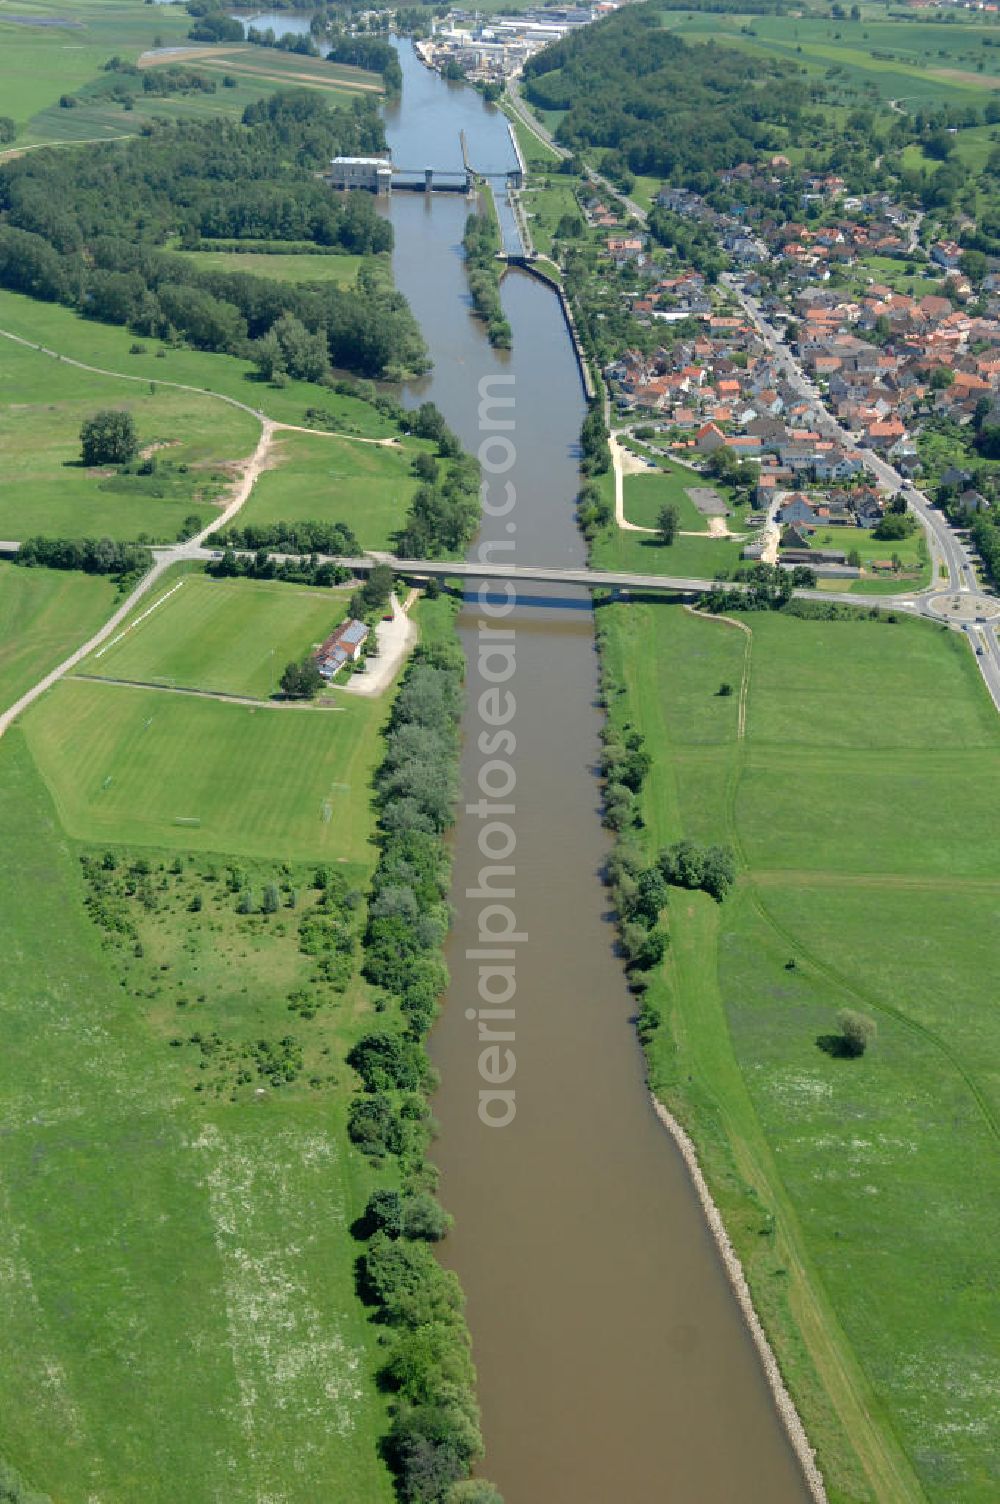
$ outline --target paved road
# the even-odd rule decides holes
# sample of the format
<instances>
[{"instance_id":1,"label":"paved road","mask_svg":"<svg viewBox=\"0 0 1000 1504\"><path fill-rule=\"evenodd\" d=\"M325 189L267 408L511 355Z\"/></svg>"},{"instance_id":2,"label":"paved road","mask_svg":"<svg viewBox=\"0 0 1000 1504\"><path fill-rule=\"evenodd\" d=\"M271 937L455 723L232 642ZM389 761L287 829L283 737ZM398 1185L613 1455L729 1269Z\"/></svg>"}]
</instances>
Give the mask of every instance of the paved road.
<instances>
[{"instance_id":1,"label":"paved road","mask_svg":"<svg viewBox=\"0 0 1000 1504\"><path fill-rule=\"evenodd\" d=\"M520 92L520 79L511 77L507 84L507 97L512 108L526 128L534 134L560 158L567 159L573 154L560 145L542 123L536 118ZM609 179L594 171L584 164L584 170L589 181L624 204L628 213L643 225L647 218L646 211L633 201L624 196L619 188Z\"/></svg>"}]
</instances>

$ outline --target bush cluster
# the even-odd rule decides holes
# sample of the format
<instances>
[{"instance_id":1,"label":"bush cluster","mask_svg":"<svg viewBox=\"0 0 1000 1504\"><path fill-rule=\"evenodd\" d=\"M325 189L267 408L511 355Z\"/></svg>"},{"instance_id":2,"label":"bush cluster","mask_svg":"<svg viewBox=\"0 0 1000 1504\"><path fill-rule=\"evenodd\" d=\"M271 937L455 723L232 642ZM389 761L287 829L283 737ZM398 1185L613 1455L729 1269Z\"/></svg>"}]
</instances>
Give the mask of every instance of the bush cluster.
<instances>
[{"instance_id":1,"label":"bush cluster","mask_svg":"<svg viewBox=\"0 0 1000 1504\"><path fill-rule=\"evenodd\" d=\"M724 614L735 610L754 611L785 609L791 601L795 589L811 589L816 587L816 573L807 566L797 566L791 570L764 563L738 568L733 575L734 580L743 582L740 588L726 589L717 586L699 597L698 608L715 614Z\"/></svg>"},{"instance_id":2,"label":"bush cluster","mask_svg":"<svg viewBox=\"0 0 1000 1504\"><path fill-rule=\"evenodd\" d=\"M732 849L726 845L701 845L689 839L684 839L661 851L656 864L665 882L678 887L703 890L721 902L735 881L736 874L735 859Z\"/></svg>"},{"instance_id":3,"label":"bush cluster","mask_svg":"<svg viewBox=\"0 0 1000 1504\"><path fill-rule=\"evenodd\" d=\"M210 561L206 566L206 572L216 578L232 578L273 579L325 588L346 582L350 577L350 570L330 561L322 561L314 554L275 559L263 548L258 548L254 555L235 553L232 548L227 548L219 559Z\"/></svg>"},{"instance_id":4,"label":"bush cluster","mask_svg":"<svg viewBox=\"0 0 1000 1504\"><path fill-rule=\"evenodd\" d=\"M604 799L603 822L608 828L619 832L638 823L639 811L637 799L651 764L641 733L627 726L620 731L608 725L602 734L603 744L600 767L604 783Z\"/></svg>"},{"instance_id":5,"label":"bush cluster","mask_svg":"<svg viewBox=\"0 0 1000 1504\"><path fill-rule=\"evenodd\" d=\"M152 555L147 547L108 539L77 538L77 539L36 537L25 540L16 556L16 563L27 567L40 566L62 570L77 570L88 573L124 577L144 573L152 564Z\"/></svg>"},{"instance_id":6,"label":"bush cluster","mask_svg":"<svg viewBox=\"0 0 1000 1504\"><path fill-rule=\"evenodd\" d=\"M577 521L584 536L590 543L599 531L610 523L613 515L611 506L604 496L599 486L593 481L586 481L579 492L577 502Z\"/></svg>"}]
</instances>

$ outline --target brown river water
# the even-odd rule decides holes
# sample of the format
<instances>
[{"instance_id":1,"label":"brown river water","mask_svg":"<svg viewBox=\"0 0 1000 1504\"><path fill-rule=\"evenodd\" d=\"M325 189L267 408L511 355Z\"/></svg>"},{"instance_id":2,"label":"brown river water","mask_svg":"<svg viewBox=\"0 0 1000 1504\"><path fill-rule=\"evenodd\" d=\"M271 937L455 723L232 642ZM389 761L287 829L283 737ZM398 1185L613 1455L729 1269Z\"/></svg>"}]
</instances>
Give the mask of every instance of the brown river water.
<instances>
[{"instance_id":1,"label":"brown river water","mask_svg":"<svg viewBox=\"0 0 1000 1504\"><path fill-rule=\"evenodd\" d=\"M592 614L587 596L573 593L520 598L507 614L487 615L474 593L466 597L459 628L469 660L462 787L466 806L457 823L450 951L451 991L430 1043L442 1084L434 1107L441 1127L432 1155L441 1170L440 1196L457 1220L442 1256L458 1272L467 1297L488 1455L482 1469L502 1490L507 1504L801 1504L808 1495L679 1152L651 1109L601 873L609 843L601 827L596 771L600 717ZM489 502L499 514L486 518L471 558L485 545L514 545L486 556L516 563L583 564L584 546L574 523L578 432L586 408L572 349L555 295L520 271L502 285L515 348L508 356L493 352L470 314L460 244L467 203L460 197L395 194L389 209L396 230L395 275L423 327L435 362L433 374L411 387L406 400L433 398L469 449L486 462ZM386 114L396 161L446 168L460 161L458 130L464 127L479 171L502 171L511 163L504 118L465 87L444 84L402 48L403 101ZM480 381L503 376L480 415ZM509 601L493 584L486 610L506 612ZM482 812L478 801L515 806Z\"/></svg>"}]
</instances>

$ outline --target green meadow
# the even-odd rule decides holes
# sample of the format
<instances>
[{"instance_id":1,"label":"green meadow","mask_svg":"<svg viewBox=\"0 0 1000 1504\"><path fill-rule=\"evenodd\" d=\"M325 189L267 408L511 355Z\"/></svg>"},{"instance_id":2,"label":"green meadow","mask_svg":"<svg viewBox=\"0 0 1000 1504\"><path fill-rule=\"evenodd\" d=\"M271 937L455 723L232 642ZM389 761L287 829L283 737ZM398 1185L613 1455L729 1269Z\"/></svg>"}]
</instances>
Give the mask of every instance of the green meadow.
<instances>
[{"instance_id":1,"label":"green meadow","mask_svg":"<svg viewBox=\"0 0 1000 1504\"><path fill-rule=\"evenodd\" d=\"M252 363L232 356L164 345L156 340L138 340L125 328L88 321L71 310L0 289L0 328L64 357L145 383L155 382L158 389L175 383L231 398L281 422L301 423L308 407L321 408L337 431L373 437L393 435L397 429L369 403L308 382L290 381L278 388L260 380ZM0 372L4 370L9 342L0 338ZM91 392L92 374L80 371L81 390ZM222 422L222 403L205 409Z\"/></svg>"},{"instance_id":2,"label":"green meadow","mask_svg":"<svg viewBox=\"0 0 1000 1504\"><path fill-rule=\"evenodd\" d=\"M576 196L570 182L557 176L544 179L545 187L533 187L531 182L521 198L535 248L544 255L550 253L558 224L565 215L582 221L582 216Z\"/></svg>"},{"instance_id":3,"label":"green meadow","mask_svg":"<svg viewBox=\"0 0 1000 1504\"><path fill-rule=\"evenodd\" d=\"M318 902L317 862L362 893L371 873L371 787L387 705L346 697L343 711L252 709L188 695L64 679L0 741L0 852L17 877L2 906L0 1110L6 1138L0 1173L0 1455L41 1495L73 1504L223 1498L236 1504L340 1498L359 1504L390 1504L396 1495L378 1449L388 1423L386 1398L375 1378L385 1355L356 1290L354 1225L374 1187L392 1180L350 1148L345 1122L354 1079L342 1061L374 1017L371 995L355 973L339 988L300 945L299 924ZM176 571L134 611L114 649L118 669L261 690L271 646L287 653L340 614L342 594L265 582L219 581ZM79 641L108 582L0 565L0 683L47 668L74 609ZM84 858L110 891L84 875ZM446 617L422 612L437 633ZM365 911L347 903L360 932Z\"/></svg>"},{"instance_id":4,"label":"green meadow","mask_svg":"<svg viewBox=\"0 0 1000 1504\"><path fill-rule=\"evenodd\" d=\"M266 699L277 692L283 667L323 641L344 617L347 594L274 581L216 580L202 574L169 572L108 643L97 649L80 667L83 674Z\"/></svg>"},{"instance_id":5,"label":"green meadow","mask_svg":"<svg viewBox=\"0 0 1000 1504\"><path fill-rule=\"evenodd\" d=\"M676 535L672 545L666 546L655 536L622 530L613 522L596 536L591 546L590 561L593 568L711 580L718 574L727 574L739 564L743 542L725 537L712 537L706 532L697 536Z\"/></svg>"},{"instance_id":6,"label":"green meadow","mask_svg":"<svg viewBox=\"0 0 1000 1504\"><path fill-rule=\"evenodd\" d=\"M648 1048L653 1086L691 1131L828 1483L830 1499L985 1504L996 1496L991 1357L1000 1338L993 1290L999 1274L1000 1029L987 985L1000 959L1000 813L985 794L1000 773L997 721L967 646L958 635L917 621L804 621L768 612L741 618L751 632L663 604L604 607L600 614L605 666L610 675L612 720L641 728L654 761L643 795L644 843L650 852L680 837L731 843L741 868L737 887L720 907L704 895L673 891L668 909L670 949L648 996L664 1017ZM833 1046L840 1008L857 1008L877 1022L877 1041L861 1059L840 1058ZM746 733L740 737L740 686L745 686Z\"/></svg>"},{"instance_id":7,"label":"green meadow","mask_svg":"<svg viewBox=\"0 0 1000 1504\"><path fill-rule=\"evenodd\" d=\"M713 481L667 459L650 456L656 468L625 476L623 483L624 512L627 520L639 526L657 528L659 511L664 504L672 503L679 512L679 529L686 531L708 532L707 518L699 512L687 492L694 487L715 488ZM634 451L643 457L648 452L639 444L634 444Z\"/></svg>"},{"instance_id":8,"label":"green meadow","mask_svg":"<svg viewBox=\"0 0 1000 1504\"><path fill-rule=\"evenodd\" d=\"M114 586L107 578L46 569L23 568L8 562L0 562L0 710L7 707L93 633L112 612L116 598Z\"/></svg>"},{"instance_id":9,"label":"green meadow","mask_svg":"<svg viewBox=\"0 0 1000 1504\"><path fill-rule=\"evenodd\" d=\"M32 25L0 17L0 72L3 82L3 112L11 115L23 130L38 113L58 104L59 97L84 85L97 75L110 56L116 54L134 60L142 52L153 47L158 36L166 46L181 44L192 22L182 6L147 6L132 0L75 0L72 6L61 9L41 0L21 0L11 12ZM29 126L18 140L50 139L44 130L38 136ZM78 112L57 109L57 117L70 117ZM100 135L121 134L120 130L95 132ZM52 17L63 24L51 25Z\"/></svg>"},{"instance_id":10,"label":"green meadow","mask_svg":"<svg viewBox=\"0 0 1000 1504\"><path fill-rule=\"evenodd\" d=\"M930 563L923 529L919 527L906 538L889 541L876 539L871 529L838 526L831 528L819 528L809 540L810 546L819 550L832 549L849 554L857 551L863 567L886 593L912 591L926 588L931 582ZM874 564L891 565L894 558L899 560L900 572L895 574L883 570L875 571Z\"/></svg>"},{"instance_id":11,"label":"green meadow","mask_svg":"<svg viewBox=\"0 0 1000 1504\"><path fill-rule=\"evenodd\" d=\"M327 255L312 253L294 254L201 249L183 252L185 259L206 270L243 273L265 276L281 282L300 283L333 281L338 287L355 287L358 272L362 265L372 266L379 263L376 258L354 255Z\"/></svg>"},{"instance_id":12,"label":"green meadow","mask_svg":"<svg viewBox=\"0 0 1000 1504\"><path fill-rule=\"evenodd\" d=\"M107 684L94 680L64 679L25 716L24 735L55 802L63 828L77 841L105 841L301 861L370 859L369 787L379 754L379 733L387 711L381 701L345 696L335 709L258 708L159 690Z\"/></svg>"},{"instance_id":13,"label":"green meadow","mask_svg":"<svg viewBox=\"0 0 1000 1504\"><path fill-rule=\"evenodd\" d=\"M371 1172L346 1144L344 1052L363 1027L370 1005L357 981L308 1020L288 1012L287 996L312 970L297 946L296 914L239 917L223 871L203 858L117 848L106 860L150 872L142 893L114 912L140 940L98 928L86 911L78 848L69 840L17 727L0 743L0 842L20 881L8 885L0 918L5 957L0 995L4 1040L0 1077L5 1146L0 1176L0 1292L4 1309L0 1378L0 1453L37 1489L68 1504L219 1498L249 1504L264 1497L303 1501L324 1497L389 1504L394 1494L375 1447L386 1417L373 1377L379 1353L355 1291L351 1227L371 1187ZM218 1093L219 1061L279 1038L291 1037L304 1062L298 1079L282 1085L250 1069L251 1083ZM309 904L312 872L270 861L244 868L243 880L298 885ZM219 776L212 787L216 807L231 808L246 791ZM344 869L363 887L367 867ZM203 734L191 763L211 744ZM103 836L121 841L122 825Z\"/></svg>"},{"instance_id":14,"label":"green meadow","mask_svg":"<svg viewBox=\"0 0 1000 1504\"><path fill-rule=\"evenodd\" d=\"M0 344L0 537L17 539L40 533L52 536L105 536L122 540L145 536L158 541L172 541L189 515L207 523L230 481L232 464L253 452L260 430L255 418L230 404L208 403L198 395L153 384L91 374L7 339ZM119 475L112 469L87 470L80 461L80 425L99 408L128 408L135 420L141 449L156 453L156 473L149 475Z\"/></svg>"},{"instance_id":15,"label":"green meadow","mask_svg":"<svg viewBox=\"0 0 1000 1504\"><path fill-rule=\"evenodd\" d=\"M996 30L991 25L887 20L865 16L859 21L821 16L759 16L666 12L662 22L691 40L714 39L753 53L784 57L801 65L809 72L854 91L870 92L884 102L895 99L914 106L939 104L959 97L981 106L1000 78L1000 55L995 50Z\"/></svg>"},{"instance_id":16,"label":"green meadow","mask_svg":"<svg viewBox=\"0 0 1000 1504\"><path fill-rule=\"evenodd\" d=\"M239 120L246 105L280 88L299 87L321 90L334 104L347 104L360 92L382 91L380 77L362 70L239 43L208 47L187 41L192 19L182 5L145 5L136 0L77 0L63 11L39 0L28 0L16 9L17 21L0 16L0 51L4 109L20 126L17 146L78 141L99 142L136 134L154 118L200 118L223 115ZM133 62L153 48L197 48L191 60L167 56L166 62L182 61L216 83L215 93L198 92L168 96L138 94L131 109L101 95L105 63L114 55ZM73 108L59 105L63 95L77 100Z\"/></svg>"},{"instance_id":17,"label":"green meadow","mask_svg":"<svg viewBox=\"0 0 1000 1504\"><path fill-rule=\"evenodd\" d=\"M414 442L383 445L364 444L334 437L297 433L279 434L272 450L270 468L261 476L238 520L245 525L303 521L348 522L365 550L388 550L395 530L402 524L418 483L411 471L412 459L422 446Z\"/></svg>"}]
</instances>

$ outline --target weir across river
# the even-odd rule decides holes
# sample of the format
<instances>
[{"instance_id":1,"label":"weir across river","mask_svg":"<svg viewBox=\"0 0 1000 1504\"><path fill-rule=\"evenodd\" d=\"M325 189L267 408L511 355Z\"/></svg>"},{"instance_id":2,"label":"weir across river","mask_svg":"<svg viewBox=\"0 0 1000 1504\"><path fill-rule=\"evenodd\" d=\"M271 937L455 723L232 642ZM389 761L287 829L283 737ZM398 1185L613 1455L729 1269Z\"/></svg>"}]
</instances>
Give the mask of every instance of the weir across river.
<instances>
[{"instance_id":1,"label":"weir across river","mask_svg":"<svg viewBox=\"0 0 1000 1504\"><path fill-rule=\"evenodd\" d=\"M503 184L508 191L522 189L526 169L524 159L513 127L509 121L507 127L515 164L501 171L477 169L471 158L465 129L459 131L462 164L460 168L454 165L442 166L437 165L405 166L392 162L387 158L380 162L371 158L371 170L367 177L354 176L353 181L341 181L335 172L333 177L334 187L362 187L381 194L398 190L428 193L461 193L470 195L474 193L477 179L487 179ZM333 167L347 159L335 159Z\"/></svg>"}]
</instances>

